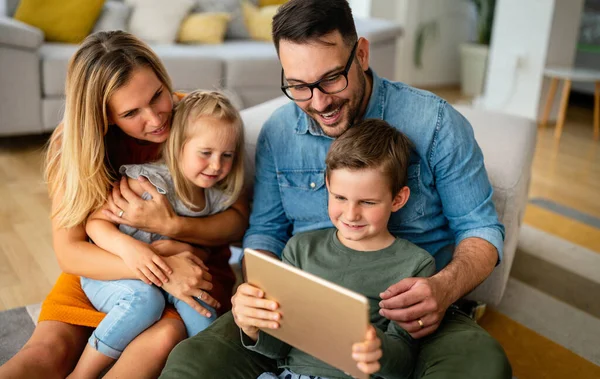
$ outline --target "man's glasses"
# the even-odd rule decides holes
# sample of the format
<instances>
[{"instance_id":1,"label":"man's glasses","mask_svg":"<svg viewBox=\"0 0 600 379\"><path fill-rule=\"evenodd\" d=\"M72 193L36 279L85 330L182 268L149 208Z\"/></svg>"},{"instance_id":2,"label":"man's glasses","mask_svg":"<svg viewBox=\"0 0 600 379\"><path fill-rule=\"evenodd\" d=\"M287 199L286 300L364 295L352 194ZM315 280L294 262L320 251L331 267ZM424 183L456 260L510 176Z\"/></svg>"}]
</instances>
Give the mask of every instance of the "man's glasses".
<instances>
[{"instance_id":1,"label":"man's glasses","mask_svg":"<svg viewBox=\"0 0 600 379\"><path fill-rule=\"evenodd\" d=\"M292 100L297 101L306 101L311 99L313 95L313 89L318 88L323 94L336 94L346 89L348 85L348 73L353 61L358 43L358 40L354 45L348 60L343 71L330 75L312 83L292 85L283 85L286 83L283 68L281 72L281 88L285 95Z\"/></svg>"}]
</instances>

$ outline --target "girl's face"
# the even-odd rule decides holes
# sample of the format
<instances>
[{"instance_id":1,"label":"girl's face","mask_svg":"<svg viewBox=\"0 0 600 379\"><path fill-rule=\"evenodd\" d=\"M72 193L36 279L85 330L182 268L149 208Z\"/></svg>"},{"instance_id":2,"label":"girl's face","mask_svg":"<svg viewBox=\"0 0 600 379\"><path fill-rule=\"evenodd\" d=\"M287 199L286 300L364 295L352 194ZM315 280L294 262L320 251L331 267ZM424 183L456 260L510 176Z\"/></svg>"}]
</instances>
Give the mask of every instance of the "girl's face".
<instances>
[{"instance_id":1,"label":"girl's face","mask_svg":"<svg viewBox=\"0 0 600 379\"><path fill-rule=\"evenodd\" d=\"M165 142L169 134L173 105L172 96L164 85L158 78L152 69L147 67L137 67L129 81L122 87L115 91L108 102L109 122L116 125L128 135L136 139L159 143Z\"/></svg>"},{"instance_id":2,"label":"girl's face","mask_svg":"<svg viewBox=\"0 0 600 379\"><path fill-rule=\"evenodd\" d=\"M236 152L237 137L230 122L228 121L211 117L201 117L188 126L190 135L187 141L184 145L181 155L181 166L183 175L196 186L204 188L210 188L225 178L230 172L232 168Z\"/></svg>"}]
</instances>

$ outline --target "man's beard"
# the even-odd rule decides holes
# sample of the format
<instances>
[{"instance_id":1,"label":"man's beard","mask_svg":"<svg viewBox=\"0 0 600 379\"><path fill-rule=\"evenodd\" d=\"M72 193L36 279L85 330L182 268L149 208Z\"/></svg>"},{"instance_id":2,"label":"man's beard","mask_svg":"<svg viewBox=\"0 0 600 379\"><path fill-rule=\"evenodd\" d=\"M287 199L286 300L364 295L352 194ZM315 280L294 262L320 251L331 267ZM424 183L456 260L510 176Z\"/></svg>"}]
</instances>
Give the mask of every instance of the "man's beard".
<instances>
[{"instance_id":1,"label":"man's beard","mask_svg":"<svg viewBox=\"0 0 600 379\"><path fill-rule=\"evenodd\" d=\"M327 108L320 112L316 111L314 108L310 107L305 111L319 126L326 135L330 137L337 138L347 130L357 121L359 120L361 108L364 99L366 87L366 80L365 75L361 70L358 75L359 84L356 95L349 99L335 99ZM322 125L319 121L319 114L328 113L345 106L345 114L343 114L337 124L329 125ZM341 125L344 121L346 125ZM350 107L346 106L351 104Z\"/></svg>"}]
</instances>

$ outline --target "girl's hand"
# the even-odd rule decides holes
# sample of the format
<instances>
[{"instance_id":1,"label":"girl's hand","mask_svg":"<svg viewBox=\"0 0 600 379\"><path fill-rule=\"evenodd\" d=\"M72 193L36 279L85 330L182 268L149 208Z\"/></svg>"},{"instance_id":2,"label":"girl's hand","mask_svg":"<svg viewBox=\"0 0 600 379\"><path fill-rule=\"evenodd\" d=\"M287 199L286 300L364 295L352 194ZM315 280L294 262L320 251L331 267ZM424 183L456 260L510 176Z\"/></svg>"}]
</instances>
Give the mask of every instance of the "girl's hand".
<instances>
[{"instance_id":1,"label":"girl's hand","mask_svg":"<svg viewBox=\"0 0 600 379\"><path fill-rule=\"evenodd\" d=\"M145 178L140 176L138 179L131 179L131 184L137 187L134 192L131 187L126 177L122 177L119 183L114 185L111 196L110 195L107 204L107 209L102 213L114 223L126 225L149 232L168 236L171 234L167 228L173 223L177 216L165 195L160 194L152 184ZM147 192L153 197L149 200L142 199L138 193L142 193Z\"/></svg>"},{"instance_id":2,"label":"girl's hand","mask_svg":"<svg viewBox=\"0 0 600 379\"><path fill-rule=\"evenodd\" d=\"M161 287L169 281L167 275L172 273L171 269L159 255L147 244L140 242L135 245L136 249L125 249L119 255L130 269L134 272L138 278L148 284L154 284L159 287Z\"/></svg>"},{"instance_id":3,"label":"girl's hand","mask_svg":"<svg viewBox=\"0 0 600 379\"><path fill-rule=\"evenodd\" d=\"M275 311L279 307L275 301L264 299L264 291L247 283L240 285L232 299L232 313L236 323L248 337L255 341L258 340L259 328L266 328L275 329L279 328L279 321L281 318L281 314Z\"/></svg>"},{"instance_id":4,"label":"girl's hand","mask_svg":"<svg viewBox=\"0 0 600 379\"><path fill-rule=\"evenodd\" d=\"M188 244L177 240L166 239L164 240L158 240L151 243L152 247L156 250L158 254L164 257L166 256L170 256L187 251L192 253L203 261L208 260L209 253L205 249Z\"/></svg>"},{"instance_id":5,"label":"girl's hand","mask_svg":"<svg viewBox=\"0 0 600 379\"><path fill-rule=\"evenodd\" d=\"M170 280L163 285L163 289L177 298L183 301L194 309L199 313L207 317L211 317L210 312L199 304L195 299L196 298L215 308L220 308L220 303L213 298L208 292L213 288L212 282L212 276L208 273L208 269L202 260L190 252L184 252L175 255L163 258L173 270L169 276Z\"/></svg>"},{"instance_id":6,"label":"girl's hand","mask_svg":"<svg viewBox=\"0 0 600 379\"><path fill-rule=\"evenodd\" d=\"M359 343L355 343L352 348L352 357L357 363L357 367L363 372L367 374L371 374L380 370L379 359L382 357L381 342L376 333L374 328L371 324L366 332L365 341Z\"/></svg>"}]
</instances>

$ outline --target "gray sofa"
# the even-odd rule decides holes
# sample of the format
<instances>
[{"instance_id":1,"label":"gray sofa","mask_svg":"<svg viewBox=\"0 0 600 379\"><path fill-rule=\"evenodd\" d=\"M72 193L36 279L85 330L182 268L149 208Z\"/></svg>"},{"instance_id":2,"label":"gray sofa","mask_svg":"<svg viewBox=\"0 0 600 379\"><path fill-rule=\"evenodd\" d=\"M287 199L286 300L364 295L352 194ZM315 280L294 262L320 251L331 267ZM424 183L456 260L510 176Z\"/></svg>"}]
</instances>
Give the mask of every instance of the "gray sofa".
<instances>
[{"instance_id":1,"label":"gray sofa","mask_svg":"<svg viewBox=\"0 0 600 379\"><path fill-rule=\"evenodd\" d=\"M473 126L475 137L483 152L485 164L494 192L493 198L500 220L505 225L504 259L495 269L491 276L467 297L481 301L492 306L498 305L504 292L517 247L519 231L527 202L527 197L531 173L531 167L535 148L537 127L535 123L524 118L470 108L456 105L457 110L463 114ZM245 127L247 146L249 161L253 162L257 137L264 122L275 109L290 100L283 96L254 107L241 111ZM248 178L252 181L254 166L250 162Z\"/></svg>"},{"instance_id":2,"label":"gray sofa","mask_svg":"<svg viewBox=\"0 0 600 379\"><path fill-rule=\"evenodd\" d=\"M68 60L77 49L77 45L45 42L42 31L11 18L20 0L0 0L0 10L5 9L5 15L0 15L0 136L41 133L53 130L61 119L64 103L64 87ZM208 89L224 89L241 109L255 105L280 95L280 65L272 43L244 39L228 40L218 45L187 45L177 44L152 46L164 63L171 77L176 90L187 91L201 88ZM372 19L357 19L356 23L359 34L369 39L371 46L371 64L381 76L394 77L396 41L402 32L401 27L388 21Z\"/></svg>"}]
</instances>

